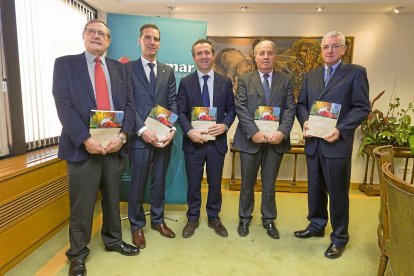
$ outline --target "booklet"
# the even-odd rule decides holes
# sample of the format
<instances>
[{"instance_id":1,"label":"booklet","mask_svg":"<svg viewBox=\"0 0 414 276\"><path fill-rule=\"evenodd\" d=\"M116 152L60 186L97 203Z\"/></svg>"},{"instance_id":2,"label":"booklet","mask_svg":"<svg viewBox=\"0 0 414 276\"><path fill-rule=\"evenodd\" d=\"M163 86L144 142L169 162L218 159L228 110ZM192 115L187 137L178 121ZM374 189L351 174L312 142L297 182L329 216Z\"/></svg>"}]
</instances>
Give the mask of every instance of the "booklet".
<instances>
[{"instance_id":1,"label":"booklet","mask_svg":"<svg viewBox=\"0 0 414 276\"><path fill-rule=\"evenodd\" d=\"M194 129L202 131L208 131L208 128L216 124L217 114L217 107L193 107L191 115L191 123ZM203 134L203 137L207 140L213 140L217 139L213 136L208 134Z\"/></svg>"},{"instance_id":2,"label":"booklet","mask_svg":"<svg viewBox=\"0 0 414 276\"><path fill-rule=\"evenodd\" d=\"M124 116L124 111L117 111L95 110L91 110L90 117L90 132L91 136L99 141L104 148L109 141L113 139L119 135L121 129Z\"/></svg>"},{"instance_id":3,"label":"booklet","mask_svg":"<svg viewBox=\"0 0 414 276\"><path fill-rule=\"evenodd\" d=\"M157 104L153 107L148 116L145 122L147 128L155 132L157 136L157 138L161 141L165 140L171 129L177 121L178 115L161 106Z\"/></svg>"},{"instance_id":4,"label":"booklet","mask_svg":"<svg viewBox=\"0 0 414 276\"><path fill-rule=\"evenodd\" d=\"M323 138L327 136L336 126L340 111L341 107L340 104L321 101L314 101L312 105L308 121L308 129L305 134L311 135L315 137Z\"/></svg>"},{"instance_id":5,"label":"booklet","mask_svg":"<svg viewBox=\"0 0 414 276\"><path fill-rule=\"evenodd\" d=\"M276 132L279 126L280 112L280 107L263 106L259 106L256 110L255 113L254 120L260 131L264 132L267 136L271 136L274 132Z\"/></svg>"}]
</instances>

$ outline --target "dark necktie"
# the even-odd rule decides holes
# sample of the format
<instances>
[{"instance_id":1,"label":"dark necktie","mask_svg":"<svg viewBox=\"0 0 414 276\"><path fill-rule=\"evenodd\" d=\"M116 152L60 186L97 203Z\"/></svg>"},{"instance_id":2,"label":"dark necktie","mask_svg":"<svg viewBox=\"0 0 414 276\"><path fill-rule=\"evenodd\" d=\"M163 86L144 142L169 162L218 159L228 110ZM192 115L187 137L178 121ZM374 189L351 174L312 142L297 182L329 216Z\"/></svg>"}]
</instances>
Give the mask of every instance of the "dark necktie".
<instances>
[{"instance_id":1,"label":"dark necktie","mask_svg":"<svg viewBox=\"0 0 414 276\"><path fill-rule=\"evenodd\" d=\"M148 63L148 65L150 68L149 81L151 89L151 91L154 95L155 94L156 82L155 74L154 72L154 68L155 64L153 63Z\"/></svg>"},{"instance_id":2,"label":"dark necktie","mask_svg":"<svg viewBox=\"0 0 414 276\"><path fill-rule=\"evenodd\" d=\"M267 73L266 72L263 76L264 80L263 81L263 88L266 100L266 105L268 105L268 103L270 92L270 88L268 80L269 74Z\"/></svg>"},{"instance_id":3,"label":"dark necktie","mask_svg":"<svg viewBox=\"0 0 414 276\"><path fill-rule=\"evenodd\" d=\"M327 69L327 73L325 81L325 87L326 87L331 77L333 69L332 67L328 67Z\"/></svg>"},{"instance_id":4,"label":"dark necktie","mask_svg":"<svg viewBox=\"0 0 414 276\"><path fill-rule=\"evenodd\" d=\"M209 77L208 75L205 75L203 76L204 82L202 90L202 94L203 106L206 107L210 107L210 100L208 88L207 81Z\"/></svg>"},{"instance_id":5,"label":"dark necktie","mask_svg":"<svg viewBox=\"0 0 414 276\"><path fill-rule=\"evenodd\" d=\"M100 110L110 110L110 105L109 96L105 75L103 69L101 65L101 60L98 56L95 59L95 89L96 99L97 109Z\"/></svg>"}]
</instances>

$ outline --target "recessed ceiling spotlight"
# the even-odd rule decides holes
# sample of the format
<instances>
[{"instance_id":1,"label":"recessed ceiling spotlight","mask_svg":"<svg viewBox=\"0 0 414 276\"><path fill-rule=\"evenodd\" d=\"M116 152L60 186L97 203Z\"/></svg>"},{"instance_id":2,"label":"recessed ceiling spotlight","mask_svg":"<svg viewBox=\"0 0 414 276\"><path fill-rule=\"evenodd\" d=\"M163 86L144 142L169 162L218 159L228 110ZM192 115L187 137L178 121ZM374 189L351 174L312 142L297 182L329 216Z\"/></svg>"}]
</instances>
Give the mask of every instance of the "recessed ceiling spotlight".
<instances>
[{"instance_id":1,"label":"recessed ceiling spotlight","mask_svg":"<svg viewBox=\"0 0 414 276\"><path fill-rule=\"evenodd\" d=\"M176 9L176 7L170 6L168 6L167 9L170 14L171 14L175 13Z\"/></svg>"},{"instance_id":2,"label":"recessed ceiling spotlight","mask_svg":"<svg viewBox=\"0 0 414 276\"><path fill-rule=\"evenodd\" d=\"M247 6L242 6L241 9L242 12L246 12L248 8Z\"/></svg>"},{"instance_id":3,"label":"recessed ceiling spotlight","mask_svg":"<svg viewBox=\"0 0 414 276\"><path fill-rule=\"evenodd\" d=\"M395 14L399 14L404 7L400 6L401 7L396 7L394 8L394 12Z\"/></svg>"},{"instance_id":4,"label":"recessed ceiling spotlight","mask_svg":"<svg viewBox=\"0 0 414 276\"><path fill-rule=\"evenodd\" d=\"M324 7L320 6L319 6L316 8L317 12L322 12L324 9Z\"/></svg>"}]
</instances>

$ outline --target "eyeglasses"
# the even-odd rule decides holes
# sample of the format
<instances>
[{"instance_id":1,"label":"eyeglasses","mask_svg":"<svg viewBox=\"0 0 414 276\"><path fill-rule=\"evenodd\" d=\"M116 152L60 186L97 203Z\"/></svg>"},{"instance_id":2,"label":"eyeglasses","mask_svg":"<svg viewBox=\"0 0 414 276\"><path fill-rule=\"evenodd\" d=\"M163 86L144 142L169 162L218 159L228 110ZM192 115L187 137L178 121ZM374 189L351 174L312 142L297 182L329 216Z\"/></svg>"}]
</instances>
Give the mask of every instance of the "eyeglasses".
<instances>
[{"instance_id":1,"label":"eyeglasses","mask_svg":"<svg viewBox=\"0 0 414 276\"><path fill-rule=\"evenodd\" d=\"M91 36L94 35L99 34L97 35L101 38L104 38L108 36L109 38L109 35L108 34L103 32L99 30L86 28L85 30L87 34Z\"/></svg>"},{"instance_id":2,"label":"eyeglasses","mask_svg":"<svg viewBox=\"0 0 414 276\"><path fill-rule=\"evenodd\" d=\"M332 49L333 51L337 50L342 47L344 47L344 45L334 44L330 45L324 45L322 46L322 50L326 51L327 50Z\"/></svg>"}]
</instances>

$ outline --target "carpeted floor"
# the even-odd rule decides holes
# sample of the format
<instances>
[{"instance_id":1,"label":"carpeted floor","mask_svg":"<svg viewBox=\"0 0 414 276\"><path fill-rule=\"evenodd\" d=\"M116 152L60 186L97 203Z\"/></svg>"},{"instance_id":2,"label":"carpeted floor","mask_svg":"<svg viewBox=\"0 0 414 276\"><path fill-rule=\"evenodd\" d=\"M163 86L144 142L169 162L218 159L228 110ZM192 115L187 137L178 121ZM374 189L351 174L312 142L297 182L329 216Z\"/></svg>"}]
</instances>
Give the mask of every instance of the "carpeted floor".
<instances>
[{"instance_id":1,"label":"carpeted floor","mask_svg":"<svg viewBox=\"0 0 414 276\"><path fill-rule=\"evenodd\" d=\"M94 234L90 245L91 253L86 260L88 275L262 275L309 275L313 276L328 275L364 275L376 275L380 253L378 248L376 231L378 223L379 198L366 196L358 191L351 190L350 241L342 257L335 260L326 259L323 255L330 242L329 235L331 229L328 225L325 237L303 240L293 237L293 231L307 227L307 194L277 193L278 218L276 224L281 236L280 240L273 240L267 236L260 219L260 193L255 194L256 201L253 221L250 227L250 234L243 239L237 235L238 216L238 201L239 193L224 190L221 218L229 233L229 238L218 237L208 225L204 207L199 227L194 236L188 239L182 238L181 233L186 221L184 205L167 205L166 216L179 220L177 222L167 221L168 226L174 230L178 236L174 239L167 239L147 226L144 231L148 247L142 250L140 256L126 257L114 252L106 252L99 233L102 217L98 209L94 224ZM67 275L69 266L64 253L68 247L68 229L66 226L50 240L5 275ZM122 221L124 240L131 243L131 238L128 220ZM123 216L127 213L127 205L123 202L121 207ZM203 205L206 201L206 193L203 191Z\"/></svg>"}]
</instances>

